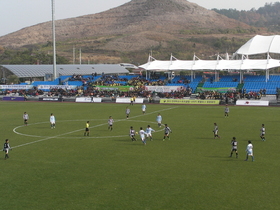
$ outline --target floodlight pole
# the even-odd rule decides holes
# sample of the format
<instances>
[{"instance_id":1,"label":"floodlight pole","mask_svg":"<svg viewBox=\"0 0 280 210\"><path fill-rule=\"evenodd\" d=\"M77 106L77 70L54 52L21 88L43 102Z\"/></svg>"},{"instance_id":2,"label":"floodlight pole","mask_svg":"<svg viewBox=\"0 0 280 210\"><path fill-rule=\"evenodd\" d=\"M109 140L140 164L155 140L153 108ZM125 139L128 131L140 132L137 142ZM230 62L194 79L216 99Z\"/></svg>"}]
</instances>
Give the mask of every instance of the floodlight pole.
<instances>
[{"instance_id":1,"label":"floodlight pole","mask_svg":"<svg viewBox=\"0 0 280 210\"><path fill-rule=\"evenodd\" d=\"M56 47L55 32L55 0L52 0L52 31L53 47L53 79L55 80L57 78L56 69Z\"/></svg>"}]
</instances>

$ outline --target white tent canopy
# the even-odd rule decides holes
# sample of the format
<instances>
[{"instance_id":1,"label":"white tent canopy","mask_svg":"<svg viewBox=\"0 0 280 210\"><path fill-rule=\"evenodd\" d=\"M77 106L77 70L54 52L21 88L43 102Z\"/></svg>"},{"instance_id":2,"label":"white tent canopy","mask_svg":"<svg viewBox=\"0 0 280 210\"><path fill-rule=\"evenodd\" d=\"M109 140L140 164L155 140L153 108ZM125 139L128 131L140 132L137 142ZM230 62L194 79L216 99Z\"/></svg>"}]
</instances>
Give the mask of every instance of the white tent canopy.
<instances>
[{"instance_id":1,"label":"white tent canopy","mask_svg":"<svg viewBox=\"0 0 280 210\"><path fill-rule=\"evenodd\" d=\"M252 38L242 46L236 51L236 54L246 55L250 55L268 53L273 53L280 54L280 37L279 35L267 36L256 35L256 36Z\"/></svg>"},{"instance_id":2,"label":"white tent canopy","mask_svg":"<svg viewBox=\"0 0 280 210\"><path fill-rule=\"evenodd\" d=\"M266 82L269 78L269 69L277 67L280 67L280 60L274 59L270 57L269 53L275 53L280 54L280 35L269 36L265 36L257 35L251 39L237 50L235 53L241 55L242 59L236 60L228 60L228 58L225 60L218 55L216 60L201 60L194 55L193 60L179 60L172 56L169 61L163 61L157 60L150 56L147 63L140 66L139 67L144 69L148 71L165 71L188 70L194 71L201 70L213 70L217 71L226 70L238 70L242 71L247 70L266 70ZM249 59L248 55L260 54L264 54L265 52L267 59Z\"/></svg>"},{"instance_id":3,"label":"white tent canopy","mask_svg":"<svg viewBox=\"0 0 280 210\"><path fill-rule=\"evenodd\" d=\"M139 67L149 71L164 71L173 70L171 71L180 70L265 70L273 68L280 66L280 60L272 59L271 58L267 59L253 59L231 60L194 60L173 60L165 61L153 59L150 55L149 60L150 61L145 64L139 66Z\"/></svg>"}]
</instances>

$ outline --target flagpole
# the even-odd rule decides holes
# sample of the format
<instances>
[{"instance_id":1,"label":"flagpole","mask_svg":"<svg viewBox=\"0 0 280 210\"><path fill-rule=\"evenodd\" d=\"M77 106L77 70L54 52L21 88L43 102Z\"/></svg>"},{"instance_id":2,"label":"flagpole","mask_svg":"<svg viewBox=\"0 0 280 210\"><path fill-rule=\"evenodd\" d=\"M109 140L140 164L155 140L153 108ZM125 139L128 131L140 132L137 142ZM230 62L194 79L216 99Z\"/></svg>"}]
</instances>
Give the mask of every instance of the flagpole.
<instances>
[{"instance_id":1,"label":"flagpole","mask_svg":"<svg viewBox=\"0 0 280 210\"><path fill-rule=\"evenodd\" d=\"M56 67L56 46L55 31L55 0L52 0L52 31L53 47L53 79L55 80L57 78Z\"/></svg>"}]
</instances>

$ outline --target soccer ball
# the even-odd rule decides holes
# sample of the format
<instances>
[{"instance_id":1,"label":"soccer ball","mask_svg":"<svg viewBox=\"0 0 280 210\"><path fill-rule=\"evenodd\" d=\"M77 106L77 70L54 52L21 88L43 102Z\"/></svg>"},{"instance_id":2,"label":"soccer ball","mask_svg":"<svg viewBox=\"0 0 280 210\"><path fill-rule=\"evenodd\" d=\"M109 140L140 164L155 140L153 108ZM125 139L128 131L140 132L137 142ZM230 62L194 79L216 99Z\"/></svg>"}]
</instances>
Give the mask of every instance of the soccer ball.
<instances>
[{"instance_id":1,"label":"soccer ball","mask_svg":"<svg viewBox=\"0 0 280 210\"><path fill-rule=\"evenodd\" d=\"M135 133L138 134L138 132Z\"/></svg>"}]
</instances>

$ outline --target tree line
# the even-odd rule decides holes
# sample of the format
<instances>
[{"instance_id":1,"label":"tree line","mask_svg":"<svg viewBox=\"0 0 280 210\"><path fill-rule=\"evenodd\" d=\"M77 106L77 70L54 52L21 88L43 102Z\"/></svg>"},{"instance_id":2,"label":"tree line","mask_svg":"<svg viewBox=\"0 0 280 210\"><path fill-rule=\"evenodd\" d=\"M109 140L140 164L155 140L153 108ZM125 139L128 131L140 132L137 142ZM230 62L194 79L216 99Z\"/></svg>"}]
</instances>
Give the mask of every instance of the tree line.
<instances>
[{"instance_id":1,"label":"tree line","mask_svg":"<svg viewBox=\"0 0 280 210\"><path fill-rule=\"evenodd\" d=\"M224 15L228 17L245 23L252 26L257 27L263 27L268 28L268 31L272 32L276 32L280 31L280 2L277 2L273 3L266 3L264 7L260 7L259 9L252 8L252 9L247 11L243 10L240 11L235 9L211 9L214 11L220 14Z\"/></svg>"}]
</instances>

